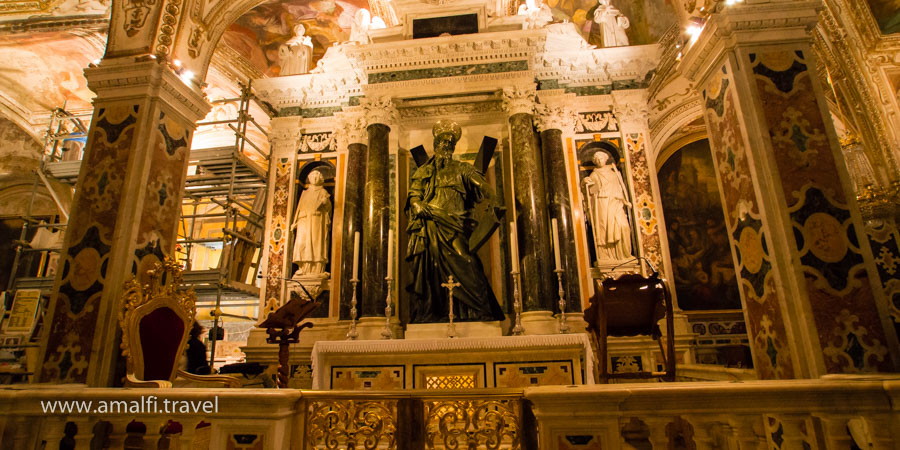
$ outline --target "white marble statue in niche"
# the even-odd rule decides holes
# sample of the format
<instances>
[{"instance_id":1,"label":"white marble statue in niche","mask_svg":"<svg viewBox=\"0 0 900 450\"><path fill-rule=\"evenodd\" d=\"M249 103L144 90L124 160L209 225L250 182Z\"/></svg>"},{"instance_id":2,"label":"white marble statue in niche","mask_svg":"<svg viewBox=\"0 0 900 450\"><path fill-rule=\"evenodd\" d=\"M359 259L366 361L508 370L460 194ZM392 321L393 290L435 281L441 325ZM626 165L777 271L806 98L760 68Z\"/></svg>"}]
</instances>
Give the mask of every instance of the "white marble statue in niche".
<instances>
[{"instance_id":1,"label":"white marble statue in niche","mask_svg":"<svg viewBox=\"0 0 900 450\"><path fill-rule=\"evenodd\" d=\"M518 9L518 15L525 16L524 29L535 29L540 28L549 23L552 22L553 18L552 12L548 6L542 2L544 0L527 0L524 4L520 5Z\"/></svg>"},{"instance_id":2,"label":"white marble statue in niche","mask_svg":"<svg viewBox=\"0 0 900 450\"><path fill-rule=\"evenodd\" d=\"M311 37L305 35L305 28L303 24L299 24L294 27L294 36L279 47L280 73L283 76L305 74L309 72L312 58L313 48Z\"/></svg>"},{"instance_id":3,"label":"white marble statue in niche","mask_svg":"<svg viewBox=\"0 0 900 450\"><path fill-rule=\"evenodd\" d=\"M625 209L632 206L627 197L627 190L621 176L614 163L610 159L610 155L603 151L597 151L592 157L595 167L590 174L582 182L585 190L587 211L593 231L594 244L598 262L605 261L621 261L633 258L631 235L631 230Z\"/></svg>"},{"instance_id":4,"label":"white marble statue in niche","mask_svg":"<svg viewBox=\"0 0 900 450\"><path fill-rule=\"evenodd\" d=\"M598 0L598 4L593 16L593 22L598 25L602 44L603 47L609 47L626 46L630 44L625 30L630 27L630 20L615 7L610 4L610 0Z\"/></svg>"},{"instance_id":5,"label":"white marble statue in niche","mask_svg":"<svg viewBox=\"0 0 900 450\"><path fill-rule=\"evenodd\" d=\"M291 228L297 230L292 253L292 262L298 265L298 269L294 274L294 278L306 276L323 274L329 258L328 252L329 248L332 212L332 205L329 194L324 187L324 176L319 170L312 170L307 178L308 186L301 194Z\"/></svg>"}]
</instances>

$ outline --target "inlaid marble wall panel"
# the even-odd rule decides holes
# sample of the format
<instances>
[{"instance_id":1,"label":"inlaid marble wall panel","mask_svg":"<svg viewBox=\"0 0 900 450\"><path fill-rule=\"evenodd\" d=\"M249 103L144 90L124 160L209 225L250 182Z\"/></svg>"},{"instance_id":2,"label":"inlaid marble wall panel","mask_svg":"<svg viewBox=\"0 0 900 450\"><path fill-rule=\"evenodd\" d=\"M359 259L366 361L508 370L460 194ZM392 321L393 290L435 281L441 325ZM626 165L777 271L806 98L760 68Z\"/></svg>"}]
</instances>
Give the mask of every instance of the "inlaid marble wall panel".
<instances>
[{"instance_id":1,"label":"inlaid marble wall panel","mask_svg":"<svg viewBox=\"0 0 900 450\"><path fill-rule=\"evenodd\" d=\"M649 141L648 135L642 131L638 133L625 133L625 145L630 164L630 172L632 179L632 186L634 193L634 207L636 222L638 226L643 257L647 258L654 267L661 268L662 259L660 245L658 206L653 191L650 178L651 171L647 158L647 145Z\"/></svg>"},{"instance_id":2,"label":"inlaid marble wall panel","mask_svg":"<svg viewBox=\"0 0 900 450\"><path fill-rule=\"evenodd\" d=\"M171 255L177 238L178 220L180 213L187 159L191 137L192 124L186 124L177 116L161 111L152 126L152 138L149 177L145 186L144 200L134 253L133 273L144 274L156 263L162 261L166 255Z\"/></svg>"},{"instance_id":3,"label":"inlaid marble wall panel","mask_svg":"<svg viewBox=\"0 0 900 450\"><path fill-rule=\"evenodd\" d=\"M582 375L574 373L572 360L561 361L494 363L494 387L501 388L521 388L531 386L564 385L578 384Z\"/></svg>"},{"instance_id":4,"label":"inlaid marble wall panel","mask_svg":"<svg viewBox=\"0 0 900 450\"><path fill-rule=\"evenodd\" d=\"M782 301L776 288L776 275L772 270L767 233L762 222L751 173L744 133L739 118L734 89L734 82L727 66L722 66L707 82L702 91L706 119L718 180L729 238L735 258L735 266L741 291L756 370L761 379L795 378L795 372L783 316L780 305Z\"/></svg>"},{"instance_id":5,"label":"inlaid marble wall panel","mask_svg":"<svg viewBox=\"0 0 900 450\"><path fill-rule=\"evenodd\" d=\"M283 292L282 290L283 278L288 278L290 274L285 274L284 268L288 242L290 199L291 175L293 164L293 158L283 157L272 159L270 171L274 175L270 177L274 182L272 201L270 212L270 230L267 244L267 274L265 290L267 312L276 308L281 305Z\"/></svg>"},{"instance_id":6,"label":"inlaid marble wall panel","mask_svg":"<svg viewBox=\"0 0 900 450\"><path fill-rule=\"evenodd\" d=\"M69 223L56 282L57 294L51 302L48 326L50 331L39 382L87 383L87 368L90 360L101 298L110 268L109 262L129 158L135 146L135 137L142 111L140 105L132 102L113 102L99 105L95 110L89 142L85 152L83 164L94 169L81 173Z\"/></svg>"},{"instance_id":7,"label":"inlaid marble wall panel","mask_svg":"<svg viewBox=\"0 0 900 450\"><path fill-rule=\"evenodd\" d=\"M828 373L838 373L890 369L891 363L869 276L866 270L858 232L848 204L853 195L845 192L819 107L813 87L807 61L803 51L783 50L748 54L757 91L771 138L773 153L794 235L796 248L806 281L806 288Z\"/></svg>"},{"instance_id":8,"label":"inlaid marble wall panel","mask_svg":"<svg viewBox=\"0 0 900 450\"><path fill-rule=\"evenodd\" d=\"M882 287L889 303L891 316L896 330L900 333L900 245L898 245L900 234L895 223L891 222L882 222L880 223L867 225L866 230L870 245L874 256Z\"/></svg>"},{"instance_id":9,"label":"inlaid marble wall panel","mask_svg":"<svg viewBox=\"0 0 900 450\"><path fill-rule=\"evenodd\" d=\"M340 390L399 390L405 388L406 367L402 365L397 366L356 366L331 367L331 389Z\"/></svg>"}]
</instances>

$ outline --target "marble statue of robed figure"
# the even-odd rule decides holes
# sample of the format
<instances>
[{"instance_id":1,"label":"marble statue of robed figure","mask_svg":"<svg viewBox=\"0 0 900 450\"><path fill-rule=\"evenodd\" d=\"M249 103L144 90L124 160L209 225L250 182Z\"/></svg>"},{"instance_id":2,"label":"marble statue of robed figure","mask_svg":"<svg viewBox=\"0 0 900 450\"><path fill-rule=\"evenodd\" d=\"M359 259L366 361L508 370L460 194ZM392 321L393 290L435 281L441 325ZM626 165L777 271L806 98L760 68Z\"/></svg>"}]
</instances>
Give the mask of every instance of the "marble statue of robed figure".
<instances>
[{"instance_id":1,"label":"marble statue of robed figure","mask_svg":"<svg viewBox=\"0 0 900 450\"><path fill-rule=\"evenodd\" d=\"M314 170L309 173L307 179L309 186L302 193L298 203L294 220L291 227L296 229L296 236L292 250L292 261L299 266L293 277L323 274L328 258L331 224L332 205L329 194L324 187L324 177L320 171Z\"/></svg>"},{"instance_id":2,"label":"marble statue of robed figure","mask_svg":"<svg viewBox=\"0 0 900 450\"><path fill-rule=\"evenodd\" d=\"M603 151L597 151L592 158L595 168L583 181L586 197L586 207L593 232L594 245L598 262L607 261L620 261L633 258L632 250L631 231L626 212L626 207L631 207L623 180L615 165L610 159L609 154Z\"/></svg>"},{"instance_id":3,"label":"marble statue of robed figure","mask_svg":"<svg viewBox=\"0 0 900 450\"><path fill-rule=\"evenodd\" d=\"M413 173L406 205L409 222L407 230L409 236L407 261L411 272L410 284L406 286L410 303L410 323L448 322L448 291L440 286L451 277L461 285L453 290L454 316L461 321L489 321L502 320L504 316L486 276L481 261L470 245L470 234L474 205L484 202L493 205L493 192L482 174L473 166L451 158L461 134L461 127L454 122L440 121L433 126L434 154Z\"/></svg>"}]
</instances>

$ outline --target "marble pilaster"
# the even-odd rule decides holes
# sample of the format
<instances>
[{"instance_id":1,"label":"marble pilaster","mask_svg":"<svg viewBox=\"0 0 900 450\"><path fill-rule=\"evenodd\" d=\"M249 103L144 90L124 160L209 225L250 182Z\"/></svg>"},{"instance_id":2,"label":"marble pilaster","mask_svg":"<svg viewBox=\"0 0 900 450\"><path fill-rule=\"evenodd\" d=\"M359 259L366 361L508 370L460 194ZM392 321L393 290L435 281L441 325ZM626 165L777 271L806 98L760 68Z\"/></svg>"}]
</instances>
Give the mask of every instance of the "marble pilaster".
<instances>
[{"instance_id":1,"label":"marble pilaster","mask_svg":"<svg viewBox=\"0 0 900 450\"><path fill-rule=\"evenodd\" d=\"M84 70L89 86L97 95L80 176L77 184L58 271L45 323L37 381L47 383L84 383L94 387L114 385L115 363L120 351L116 337L122 290L126 281L136 274L141 278L153 264L174 253L184 180L194 125L210 108L195 84L187 85L165 65L149 61L123 65L102 64Z\"/></svg>"},{"instance_id":2,"label":"marble pilaster","mask_svg":"<svg viewBox=\"0 0 900 450\"><path fill-rule=\"evenodd\" d=\"M396 111L390 99L386 97L364 98L362 105L367 122L368 144L363 202L361 257L361 272L362 276L360 305L361 317L372 317L384 314L384 302L387 294L385 278L387 274L388 235L390 214L389 165L389 143L390 127L396 115Z\"/></svg>"},{"instance_id":3,"label":"marble pilaster","mask_svg":"<svg viewBox=\"0 0 900 450\"><path fill-rule=\"evenodd\" d=\"M553 270L554 261L550 243L550 223L547 205L547 191L545 186L542 159L533 127L535 90L533 85L504 88L503 98L509 117L516 214L522 287L523 311L552 311L557 298Z\"/></svg>"},{"instance_id":4,"label":"marble pilaster","mask_svg":"<svg viewBox=\"0 0 900 450\"><path fill-rule=\"evenodd\" d=\"M581 312L583 303L581 297L572 210L572 203L569 187L563 141L564 134L572 135L578 115L566 105L566 101L571 101L574 94L558 96L540 96L541 103L536 106L537 114L534 122L540 131L541 143L542 163L544 167L545 183L549 201L548 210L550 219L557 219L563 275L563 285L567 302L566 312Z\"/></svg>"},{"instance_id":5,"label":"marble pilaster","mask_svg":"<svg viewBox=\"0 0 900 450\"><path fill-rule=\"evenodd\" d=\"M368 137L364 121L360 113L345 116L339 125L343 134L338 144L341 152L346 145L347 157L347 168L345 176L344 210L343 215L342 230L341 269L339 318L343 320L350 319L350 307L353 294L351 279L353 275L354 247L354 234L359 231L362 240L364 181L366 174L367 145ZM357 284L357 302L362 300L361 285Z\"/></svg>"},{"instance_id":6,"label":"marble pilaster","mask_svg":"<svg viewBox=\"0 0 900 450\"><path fill-rule=\"evenodd\" d=\"M818 377L827 374L897 370L900 349L869 244L819 80L815 73L815 56L807 29L817 24L817 1L798 1L735 5L713 15L696 43L686 53L681 65L701 95L735 263L756 370L760 378Z\"/></svg>"},{"instance_id":7,"label":"marble pilaster","mask_svg":"<svg viewBox=\"0 0 900 450\"><path fill-rule=\"evenodd\" d=\"M271 145L270 165L268 173L269 178L267 198L265 250L262 256L265 263L265 283L260 292L261 300L259 318L264 318L286 301L284 285L284 279L291 277L288 245L290 233L290 223L291 201L294 197L293 182L296 165L296 153L302 137L302 116L276 118L272 120L269 140Z\"/></svg>"}]
</instances>

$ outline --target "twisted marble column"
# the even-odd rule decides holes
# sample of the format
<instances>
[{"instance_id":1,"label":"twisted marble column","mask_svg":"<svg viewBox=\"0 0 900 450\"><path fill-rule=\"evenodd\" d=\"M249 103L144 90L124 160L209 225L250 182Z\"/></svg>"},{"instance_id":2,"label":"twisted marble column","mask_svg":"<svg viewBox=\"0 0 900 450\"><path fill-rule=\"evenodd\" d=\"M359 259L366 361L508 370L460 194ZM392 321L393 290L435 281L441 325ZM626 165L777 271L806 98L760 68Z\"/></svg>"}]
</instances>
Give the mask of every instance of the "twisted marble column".
<instances>
[{"instance_id":1,"label":"twisted marble column","mask_svg":"<svg viewBox=\"0 0 900 450\"><path fill-rule=\"evenodd\" d=\"M517 221L523 305L523 311L552 311L556 296L556 286L553 275L553 257L551 252L548 210L542 160L533 128L534 88L517 86L503 89L504 103L509 114L511 148Z\"/></svg>"},{"instance_id":2,"label":"twisted marble column","mask_svg":"<svg viewBox=\"0 0 900 450\"><path fill-rule=\"evenodd\" d=\"M577 114L564 106L565 97L551 100L541 96L542 104L538 105L535 123L540 131L542 160L543 164L547 191L549 219L557 219L561 258L561 269L564 270L563 282L567 300L566 312L577 312L582 310L573 219L571 211L571 200L567 182L563 141L562 142L563 130L573 130Z\"/></svg>"}]
</instances>

